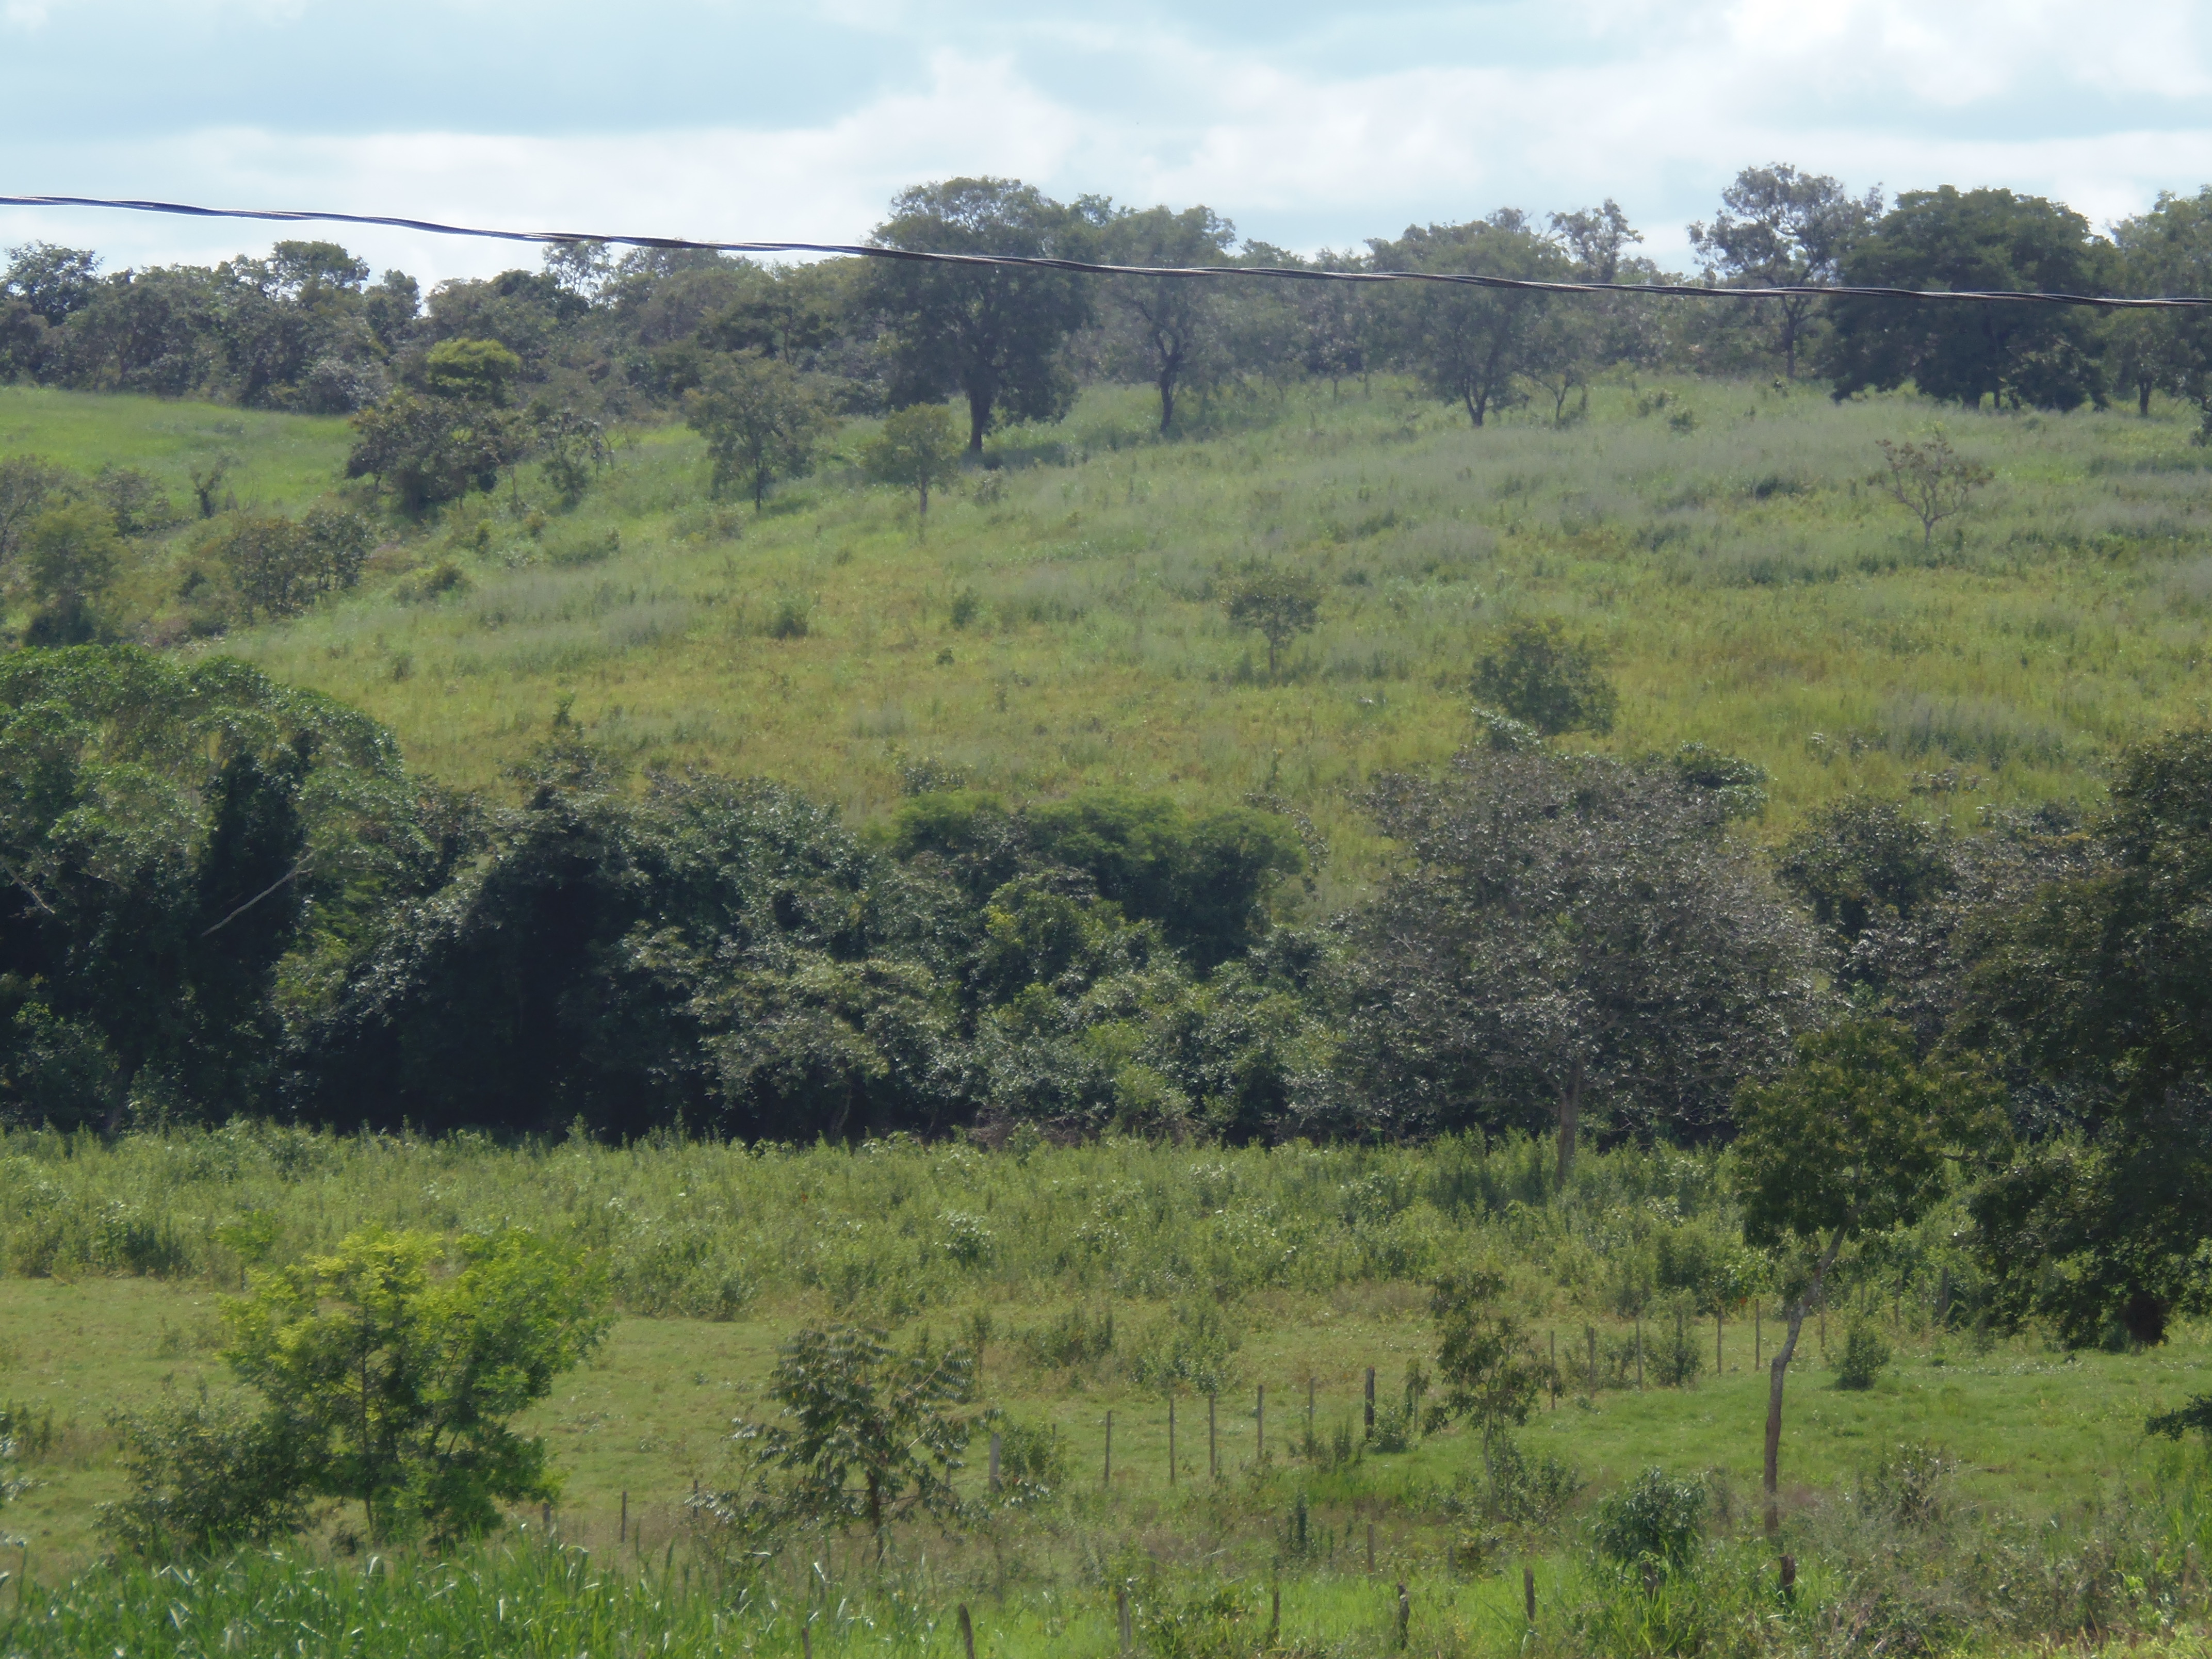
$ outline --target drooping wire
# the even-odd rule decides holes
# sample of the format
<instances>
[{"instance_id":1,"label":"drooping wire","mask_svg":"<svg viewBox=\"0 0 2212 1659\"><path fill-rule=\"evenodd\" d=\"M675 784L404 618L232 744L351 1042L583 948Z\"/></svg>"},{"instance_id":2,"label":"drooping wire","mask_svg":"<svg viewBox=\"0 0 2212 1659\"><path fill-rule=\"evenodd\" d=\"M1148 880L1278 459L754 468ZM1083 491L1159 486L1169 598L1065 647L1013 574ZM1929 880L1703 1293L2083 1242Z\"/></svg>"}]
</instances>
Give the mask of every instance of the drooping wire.
<instances>
[{"instance_id":1,"label":"drooping wire","mask_svg":"<svg viewBox=\"0 0 2212 1659\"><path fill-rule=\"evenodd\" d=\"M1700 300L1879 298L1900 301L2044 304L2111 309L2190 309L2212 307L2212 295L2125 296L2024 290L1936 290L1862 285L1796 285L1731 287L1702 284L1534 280L1461 272L1342 270L1225 264L1191 266L1140 266L1047 257L936 252L868 244L833 244L801 241L714 241L659 236L569 231L526 231L453 225L413 218L314 210L227 209L149 200L36 195L0 195L0 206L94 208L195 217L297 223L324 222L398 228L434 234L556 246L595 244L662 250L747 254L809 253L922 263L1038 269L1101 276L1216 279L1246 277L1367 283L1428 283L1549 294L1632 295Z\"/></svg>"}]
</instances>

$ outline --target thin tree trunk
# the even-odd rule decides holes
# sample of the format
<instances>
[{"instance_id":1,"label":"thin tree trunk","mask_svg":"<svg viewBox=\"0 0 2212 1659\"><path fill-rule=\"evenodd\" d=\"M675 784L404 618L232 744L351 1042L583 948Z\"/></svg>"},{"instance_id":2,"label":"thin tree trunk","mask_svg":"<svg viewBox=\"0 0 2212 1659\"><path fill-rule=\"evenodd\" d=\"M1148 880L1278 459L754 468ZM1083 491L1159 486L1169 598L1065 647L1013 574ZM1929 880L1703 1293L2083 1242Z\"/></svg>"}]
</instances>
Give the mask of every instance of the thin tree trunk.
<instances>
[{"instance_id":1,"label":"thin tree trunk","mask_svg":"<svg viewBox=\"0 0 2212 1659\"><path fill-rule=\"evenodd\" d=\"M1579 1121L1580 1097L1583 1091L1584 1073L1582 1059L1578 1055L1572 1062L1565 1086L1560 1091L1558 1110L1558 1164L1557 1184L1563 1192L1572 1174Z\"/></svg>"},{"instance_id":2,"label":"thin tree trunk","mask_svg":"<svg viewBox=\"0 0 2212 1659\"><path fill-rule=\"evenodd\" d=\"M1807 1313L1821 1294L1826 1273L1832 1266L1851 1220L1848 1218L1832 1234L1817 1263L1805 1292L1789 1308L1787 1334L1770 1367L1770 1389L1764 1448L1764 1490L1766 1505L1765 1527L1770 1534L1778 1529L1778 1460L1787 1370L1794 1353Z\"/></svg>"},{"instance_id":3,"label":"thin tree trunk","mask_svg":"<svg viewBox=\"0 0 2212 1659\"><path fill-rule=\"evenodd\" d=\"M978 456L981 455L984 438L988 426L992 401L989 395L971 391L969 394L971 424L971 432L969 448L970 453Z\"/></svg>"}]
</instances>

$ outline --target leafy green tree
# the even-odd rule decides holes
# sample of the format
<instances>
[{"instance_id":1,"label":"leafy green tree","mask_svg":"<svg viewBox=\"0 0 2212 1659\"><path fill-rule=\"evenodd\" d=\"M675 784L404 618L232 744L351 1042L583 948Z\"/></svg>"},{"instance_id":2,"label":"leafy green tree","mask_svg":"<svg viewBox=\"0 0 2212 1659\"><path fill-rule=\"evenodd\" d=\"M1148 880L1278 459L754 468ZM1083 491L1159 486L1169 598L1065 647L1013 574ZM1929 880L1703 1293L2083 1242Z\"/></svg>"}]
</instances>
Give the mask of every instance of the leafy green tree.
<instances>
[{"instance_id":1,"label":"leafy green tree","mask_svg":"<svg viewBox=\"0 0 2212 1659\"><path fill-rule=\"evenodd\" d=\"M67 497L77 486L76 474L34 455L19 454L0 461L0 579L15 575L12 567L21 553L30 526L58 497Z\"/></svg>"},{"instance_id":2,"label":"leafy green tree","mask_svg":"<svg viewBox=\"0 0 2212 1659\"><path fill-rule=\"evenodd\" d=\"M1267 645L1267 672L1271 682L1277 677L1281 650L1298 636L1312 630L1318 623L1322 594L1319 582L1308 572L1261 566L1248 570L1235 580L1224 599L1224 611L1232 626L1260 631Z\"/></svg>"},{"instance_id":3,"label":"leafy green tree","mask_svg":"<svg viewBox=\"0 0 2212 1659\"><path fill-rule=\"evenodd\" d=\"M826 1330L804 1329L785 1345L769 1385L781 1408L777 1419L763 1425L739 1420L734 1437L753 1465L753 1482L745 1489L705 1497L699 1506L718 1520L761 1532L796 1526L842 1529L865 1524L882 1559L891 1525L917 1515L957 1525L969 1513L951 1480L981 1418L953 1410L971 1398L972 1357L960 1348L933 1349L926 1336L903 1353L892 1348L880 1329L842 1324Z\"/></svg>"},{"instance_id":4,"label":"leafy green tree","mask_svg":"<svg viewBox=\"0 0 2212 1659\"><path fill-rule=\"evenodd\" d=\"M342 963L365 921L434 877L444 853L424 829L421 787L406 780L390 737L362 717L313 694L278 688L245 665L217 659L180 665L128 647L83 647L0 657L0 1115L13 1121L112 1129L139 1093L184 1117L273 1105L283 1026L272 997L279 961L304 943Z\"/></svg>"},{"instance_id":5,"label":"leafy green tree","mask_svg":"<svg viewBox=\"0 0 2212 1659\"><path fill-rule=\"evenodd\" d=\"M347 459L348 477L367 477L394 493L402 509L411 514L465 495L471 488L487 493L496 486L500 471L521 458L525 444L520 428L503 409L458 398L426 396L402 390L352 417L356 438Z\"/></svg>"},{"instance_id":6,"label":"leafy green tree","mask_svg":"<svg viewBox=\"0 0 2212 1659\"><path fill-rule=\"evenodd\" d=\"M1824 351L1824 368L1838 398L1866 388L1891 391L1910 381L1928 396L1976 408L1985 397L1997 406L2068 410L2104 396L2094 318L2081 308L2046 305L1955 305L1855 297L1830 301L1835 330ZM1844 258L1843 276L1851 285L1926 289L2098 292L2106 280L2108 252L2081 215L2054 203L1995 188L1962 192L1948 185L1932 191L1907 191Z\"/></svg>"},{"instance_id":7,"label":"leafy green tree","mask_svg":"<svg viewBox=\"0 0 2212 1659\"><path fill-rule=\"evenodd\" d=\"M863 448L862 469L876 481L916 491L921 532L925 538L930 490L957 475L962 451L951 414L940 404L920 404L899 410L886 418L878 434Z\"/></svg>"},{"instance_id":8,"label":"leafy green tree","mask_svg":"<svg viewBox=\"0 0 2212 1659\"><path fill-rule=\"evenodd\" d=\"M1437 1373L1445 1390L1437 1412L1440 1419L1470 1418L1481 1431L1486 1461L1503 1443L1509 1425L1524 1425L1547 1377L1547 1367L1536 1353L1527 1323L1506 1305L1504 1276L1489 1268L1474 1268L1444 1278L1435 1285L1431 1305L1438 1345Z\"/></svg>"},{"instance_id":9,"label":"leafy green tree","mask_svg":"<svg viewBox=\"0 0 2212 1659\"><path fill-rule=\"evenodd\" d=\"M1118 367L1141 372L1154 385L1160 400L1159 429L1164 434L1173 428L1178 389L1212 369L1220 349L1218 333L1221 295L1218 285L1203 279L1163 276L1109 278L1106 299L1117 323L1110 356ZM1100 234L1101 250L1111 263L1152 267L1185 267L1222 263L1236 240L1235 226L1201 205L1177 213L1163 206L1139 211L1123 211L1108 220Z\"/></svg>"},{"instance_id":10,"label":"leafy green tree","mask_svg":"<svg viewBox=\"0 0 2212 1659\"><path fill-rule=\"evenodd\" d=\"M704 439L714 464L713 490L718 495L732 483L743 483L761 511L770 484L778 479L801 477L811 469L816 447L834 420L824 400L787 361L750 350L736 353L709 372L701 387L685 396L687 421Z\"/></svg>"},{"instance_id":11,"label":"leafy green tree","mask_svg":"<svg viewBox=\"0 0 2212 1659\"><path fill-rule=\"evenodd\" d=\"M1972 1200L1979 1253L2004 1316L2046 1316L2068 1343L2160 1343L2175 1314L2206 1306L2202 1258L2212 1229L2212 732L2179 732L2127 750L2116 766L2107 808L2092 824L2099 857L1983 917L1950 1042L1987 1053L2018 1052L2038 1079L2063 1090L2076 1133L2045 1136L2022 1146L2010 1164L1981 1183Z\"/></svg>"},{"instance_id":12,"label":"leafy green tree","mask_svg":"<svg viewBox=\"0 0 2212 1659\"><path fill-rule=\"evenodd\" d=\"M1780 880L1846 948L1884 921L1908 921L1954 888L1958 880L1943 828L1909 814L1899 803L1854 794L1815 810L1778 851L1777 871Z\"/></svg>"},{"instance_id":13,"label":"leafy green tree","mask_svg":"<svg viewBox=\"0 0 2212 1659\"><path fill-rule=\"evenodd\" d=\"M41 609L30 625L30 644L77 644L91 639L95 633L94 606L117 575L123 551L112 513L89 501L75 501L50 507L31 523L25 536L21 562L27 586Z\"/></svg>"},{"instance_id":14,"label":"leafy green tree","mask_svg":"<svg viewBox=\"0 0 2212 1659\"><path fill-rule=\"evenodd\" d=\"M275 515L245 515L228 524L208 547L224 568L246 617L295 616L327 593L353 588L376 540L373 526L360 515L331 508L314 508L299 521Z\"/></svg>"},{"instance_id":15,"label":"leafy green tree","mask_svg":"<svg viewBox=\"0 0 2212 1659\"><path fill-rule=\"evenodd\" d=\"M0 295L18 299L50 326L59 327L92 302L99 286L100 256L92 252L35 241L8 250L9 264L0 280Z\"/></svg>"},{"instance_id":16,"label":"leafy green tree","mask_svg":"<svg viewBox=\"0 0 2212 1659\"><path fill-rule=\"evenodd\" d=\"M496 340L457 338L444 340L430 347L423 358L420 378L422 390L429 395L486 409L504 409L510 404L513 385L523 368L520 356Z\"/></svg>"},{"instance_id":17,"label":"leafy green tree","mask_svg":"<svg viewBox=\"0 0 2212 1659\"><path fill-rule=\"evenodd\" d=\"M459 1271L445 1279L434 1273L446 1247L432 1236L374 1228L343 1239L334 1254L264 1275L228 1310L228 1362L297 1439L312 1491L362 1503L370 1535L380 1540L425 1534L441 1540L477 1534L498 1524L497 1503L549 1501L559 1492L543 1440L515 1432L511 1419L550 1391L554 1379L591 1353L609 1328L598 1270L526 1230L464 1237Z\"/></svg>"},{"instance_id":18,"label":"leafy green tree","mask_svg":"<svg viewBox=\"0 0 2212 1659\"><path fill-rule=\"evenodd\" d=\"M1478 428L1493 410L1509 407L1524 396L1521 383L1545 344L1552 301L1537 292L1444 283L1401 284L1389 298L1394 352L1434 398L1462 405ZM1573 275L1568 258L1555 243L1532 228L1524 214L1508 209L1466 224L1410 228L1398 240L1371 242L1375 261L1382 267L1535 280L1565 280Z\"/></svg>"},{"instance_id":19,"label":"leafy green tree","mask_svg":"<svg viewBox=\"0 0 2212 1659\"><path fill-rule=\"evenodd\" d=\"M1847 1243L1914 1224L1945 1194L1947 1172L1960 1159L1984 1156L2004 1131L1995 1089L1976 1073L1917 1061L1910 1032L1886 1020L1856 1018L1801 1038L1795 1063L1769 1082L1748 1081L1737 1094L1735 1156L1747 1243L1798 1253L1784 1337L1771 1364L1764 1454L1764 1483L1771 1528L1775 1522L1785 1382L1806 1316L1820 1301L1829 1273Z\"/></svg>"},{"instance_id":20,"label":"leafy green tree","mask_svg":"<svg viewBox=\"0 0 2212 1659\"><path fill-rule=\"evenodd\" d=\"M1500 630L1478 659L1472 686L1475 697L1547 736L1582 729L1601 734L1611 732L1618 707L1618 693L1603 672L1597 653L1554 618L1518 621Z\"/></svg>"},{"instance_id":21,"label":"leafy green tree","mask_svg":"<svg viewBox=\"0 0 2212 1659\"><path fill-rule=\"evenodd\" d=\"M984 436L995 422L1008 420L1057 420L1072 406L1077 386L1064 349L1071 336L1091 319L1091 296L1085 278L1057 270L878 259L865 272L864 301L881 316L890 330L894 404L932 404L956 392L969 404L969 453L980 456ZM965 177L910 189L893 200L891 217L878 227L872 240L884 247L939 252L1041 257L1079 257L1089 250L1079 216L1019 181Z\"/></svg>"},{"instance_id":22,"label":"leafy green tree","mask_svg":"<svg viewBox=\"0 0 2212 1659\"><path fill-rule=\"evenodd\" d=\"M307 1450L290 1417L202 1397L116 1418L128 1496L100 1507L100 1532L132 1553L156 1559L275 1542L302 1530L311 1518L315 1500Z\"/></svg>"},{"instance_id":23,"label":"leafy green tree","mask_svg":"<svg viewBox=\"0 0 2212 1659\"><path fill-rule=\"evenodd\" d=\"M1451 1128L1556 1128L1559 1182L1569 1180L1584 1115L1594 1106L1609 1132L1699 1139L1722 1129L1737 1083L1784 1063L1792 1032L1818 1011L1814 939L1755 866L1726 839L1729 804L1662 761L1636 766L1595 756L1566 757L1534 748L1465 750L1443 777L1384 779L1367 802L1379 828L1405 848L1407 860L1351 923L1345 1065L1352 1091L1344 1125L1369 1133L1421 1134Z\"/></svg>"},{"instance_id":24,"label":"leafy green tree","mask_svg":"<svg viewBox=\"0 0 2212 1659\"><path fill-rule=\"evenodd\" d=\"M2119 313L2107 319L2106 360L2116 386L2135 392L2140 415L2148 416L2153 392L2162 391L2196 404L2203 422L2199 441L2212 432L2212 325L2196 310L2139 310ZM2191 198L2162 191L2150 212L2125 219L2112 228L2119 291L2142 296L2203 293L2212 278L2212 186Z\"/></svg>"},{"instance_id":25,"label":"leafy green tree","mask_svg":"<svg viewBox=\"0 0 2212 1659\"><path fill-rule=\"evenodd\" d=\"M1689 227L1691 243L1705 262L1710 276L1736 287L1826 287L1838 282L1844 260L1882 213L1883 198L1879 187L1855 198L1832 177L1807 173L1788 163L1744 168L1722 193L1722 210L1711 222ZM1785 377L1794 381L1803 340L1819 301L1808 295L1757 302L1776 319L1775 348L1784 360Z\"/></svg>"}]
</instances>

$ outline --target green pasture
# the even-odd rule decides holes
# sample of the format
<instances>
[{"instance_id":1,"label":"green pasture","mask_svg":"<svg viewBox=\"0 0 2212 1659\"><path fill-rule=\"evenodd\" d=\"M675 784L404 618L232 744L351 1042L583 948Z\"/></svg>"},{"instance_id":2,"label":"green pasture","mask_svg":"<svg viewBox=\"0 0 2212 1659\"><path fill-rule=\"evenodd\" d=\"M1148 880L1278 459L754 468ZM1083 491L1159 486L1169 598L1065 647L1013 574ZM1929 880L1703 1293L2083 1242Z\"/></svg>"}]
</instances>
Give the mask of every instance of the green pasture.
<instances>
[{"instance_id":1,"label":"green pasture","mask_svg":"<svg viewBox=\"0 0 2212 1659\"><path fill-rule=\"evenodd\" d=\"M1632 753L1696 740L1751 757L1773 773L1772 835L1811 805L1854 789L1922 796L1936 811L2084 796L2115 743L2206 712L2205 617L2212 600L2205 451L2179 412L1962 415L1905 395L1835 403L1814 391L1683 379L1601 386L1586 421L1563 428L1525 413L1481 428L1381 379L1367 396L1296 389L1224 405L1203 436L1161 443L1137 391L1093 389L1066 425L1000 434L992 460L933 506L924 541L910 501L860 482L848 462L868 424L854 422L814 477L782 488L764 513L709 501L700 446L680 425L635 431L574 513L545 502L532 473L421 528L395 525L362 589L300 621L237 633L220 643L287 680L325 689L394 725L415 762L455 783L487 787L559 722L638 765L774 775L871 817L916 777L957 775L1020 798L1108 782L1165 790L1192 802L1267 794L1308 811L1340 853L1334 879L1360 879L1372 844L1348 798L1378 771L1436 761L1465 738L1468 672L1486 629L1518 614L1560 614L1605 647L1624 697L1620 728L1597 745ZM0 391L8 440L66 459L167 466L234 432L255 498L283 506L337 483L343 423L129 399ZM1996 478L1924 548L1920 526L1872 486L1880 440L1917 438L1937 421ZM1270 683L1260 640L1230 628L1216 596L1224 568L1257 557L1312 568L1327 584L1322 620ZM462 590L408 604L410 570L447 561L467 578ZM162 550L131 589L161 637Z\"/></svg>"},{"instance_id":2,"label":"green pasture","mask_svg":"<svg viewBox=\"0 0 2212 1659\"><path fill-rule=\"evenodd\" d=\"M234 459L222 488L241 507L295 511L336 487L351 436L343 417L289 415L209 403L62 391L19 385L0 385L0 454L30 453L90 474L109 465L136 468L150 475L167 489L178 510L197 512L189 488L189 471L225 456Z\"/></svg>"}]
</instances>

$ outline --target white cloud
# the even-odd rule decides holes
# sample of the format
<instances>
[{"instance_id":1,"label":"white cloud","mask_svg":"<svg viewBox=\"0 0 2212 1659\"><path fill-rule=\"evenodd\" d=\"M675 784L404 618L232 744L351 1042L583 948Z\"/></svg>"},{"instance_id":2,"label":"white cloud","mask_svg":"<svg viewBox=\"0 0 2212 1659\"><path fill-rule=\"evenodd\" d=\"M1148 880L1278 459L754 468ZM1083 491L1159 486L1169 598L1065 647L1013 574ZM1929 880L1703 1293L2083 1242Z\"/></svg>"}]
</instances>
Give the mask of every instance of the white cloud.
<instances>
[{"instance_id":1,"label":"white cloud","mask_svg":"<svg viewBox=\"0 0 2212 1659\"><path fill-rule=\"evenodd\" d=\"M2212 175L2212 113L2189 106L2212 86L2207 20L2185 0L2093 5L2087 0L1839 0L1820 9L1784 0L1661 7L1652 0L1583 0L1541 10L1476 12L1451 62L1407 46L1401 64L1342 71L1265 43L1045 15L969 29L992 45L917 51L915 85L833 118L755 131L723 122L580 136L395 131L349 137L234 127L103 146L15 144L19 179L51 161L53 188L388 213L525 228L842 241L864 237L896 188L929 178L980 171L1021 176L1062 195L1099 190L1123 200L1205 201L1254 235L1296 246L1345 246L1418 220L1466 217L1508 203L1539 212L1618 198L1664 262L1687 264L1683 223L1710 212L1719 189L1741 165L1787 159L1863 186L1998 184L2060 197L2100 222L2141 209L2162 188L2192 189ZM122 258L193 256L268 240L243 227L96 225L47 216L32 232L114 248ZM369 257L434 277L535 261L530 251L377 234L348 234ZM870 29L957 35L890 0L844 0L842 15ZM0 240L21 240L12 218L0 222ZM1540 38L1507 34L1536 18Z\"/></svg>"},{"instance_id":2,"label":"white cloud","mask_svg":"<svg viewBox=\"0 0 2212 1659\"><path fill-rule=\"evenodd\" d=\"M7 0L7 3L0 9L0 21L10 27L33 33L42 27L49 21L49 9L41 0Z\"/></svg>"}]
</instances>

